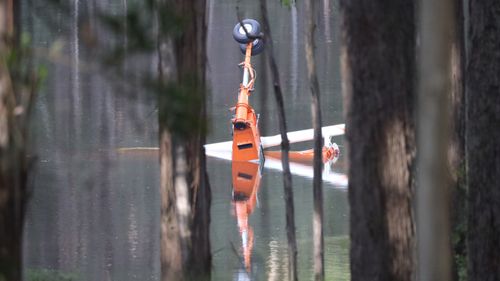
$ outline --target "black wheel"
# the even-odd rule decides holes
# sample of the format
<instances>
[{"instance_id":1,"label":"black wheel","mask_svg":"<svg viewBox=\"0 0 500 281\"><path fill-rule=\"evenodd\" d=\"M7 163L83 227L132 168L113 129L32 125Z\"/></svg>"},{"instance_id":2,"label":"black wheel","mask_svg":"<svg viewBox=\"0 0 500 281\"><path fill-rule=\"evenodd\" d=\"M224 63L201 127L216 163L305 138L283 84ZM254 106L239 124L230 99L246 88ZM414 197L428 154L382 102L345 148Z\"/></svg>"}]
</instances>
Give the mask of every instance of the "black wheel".
<instances>
[{"instance_id":1,"label":"black wheel","mask_svg":"<svg viewBox=\"0 0 500 281\"><path fill-rule=\"evenodd\" d=\"M259 39L255 39L253 42L252 51L252 56L254 56L260 54L264 49L264 44L263 40ZM240 44L240 49L243 54L246 54L246 44Z\"/></svg>"},{"instance_id":2,"label":"black wheel","mask_svg":"<svg viewBox=\"0 0 500 281\"><path fill-rule=\"evenodd\" d=\"M239 43L244 44L246 44L252 41L252 39L248 38L247 34L246 34L244 29L238 21L233 30L233 36L235 40ZM241 21L245 27L247 31L250 36L258 36L260 33L260 25L256 20L250 19L245 19Z\"/></svg>"}]
</instances>

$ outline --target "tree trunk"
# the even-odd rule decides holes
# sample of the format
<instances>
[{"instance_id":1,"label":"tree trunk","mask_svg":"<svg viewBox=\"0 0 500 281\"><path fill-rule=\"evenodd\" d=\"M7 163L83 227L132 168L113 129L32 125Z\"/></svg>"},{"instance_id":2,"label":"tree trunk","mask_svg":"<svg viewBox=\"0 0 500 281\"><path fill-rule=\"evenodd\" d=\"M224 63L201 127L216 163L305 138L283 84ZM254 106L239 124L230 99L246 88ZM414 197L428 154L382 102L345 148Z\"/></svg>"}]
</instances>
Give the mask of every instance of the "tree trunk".
<instances>
[{"instance_id":1,"label":"tree trunk","mask_svg":"<svg viewBox=\"0 0 500 281\"><path fill-rule=\"evenodd\" d=\"M24 217L26 182L26 171L24 165L24 144L19 143L15 143L16 138L12 135L15 134L13 110L13 88L11 83L10 76L5 60L6 49L4 44L0 49L0 280L21 280L22 250L22 232ZM2 13L2 7L0 2L0 13ZM5 33L0 32L2 38Z\"/></svg>"},{"instance_id":2,"label":"tree trunk","mask_svg":"<svg viewBox=\"0 0 500 281\"><path fill-rule=\"evenodd\" d=\"M451 171L451 217L453 257L452 264L452 280L457 280L466 281L466 225L467 217L465 163L465 66L464 17L463 8L463 0L454 0L454 7L455 29L452 43L451 72L452 77L451 92L451 126L452 130L451 134L449 155Z\"/></svg>"},{"instance_id":3,"label":"tree trunk","mask_svg":"<svg viewBox=\"0 0 500 281\"><path fill-rule=\"evenodd\" d=\"M414 254L415 234L412 206L413 166L415 150L413 110L415 95L414 85L415 75L415 37L414 2L410 0L392 0L381 2L366 0L340 0L342 23L342 67L346 114L346 134L348 146L349 171L350 235L351 239L350 254L352 280L413 280L415 272Z\"/></svg>"},{"instance_id":4,"label":"tree trunk","mask_svg":"<svg viewBox=\"0 0 500 281\"><path fill-rule=\"evenodd\" d=\"M450 246L450 223L449 208L450 204L448 159L449 139L451 79L451 57L454 23L453 0L445 0L437 2L430 0L423 0L420 7L420 35L421 39L420 50L418 112L418 132L417 143L418 147L417 180L418 185L417 194L418 274L419 280L440 281L450 280L451 251Z\"/></svg>"},{"instance_id":5,"label":"tree trunk","mask_svg":"<svg viewBox=\"0 0 500 281\"><path fill-rule=\"evenodd\" d=\"M14 33L14 6L12 1L0 0L0 280L21 280L22 273L22 236L26 201L27 167L26 152L27 123L31 100L31 95L23 96L27 87L23 85L16 85L12 78L11 72L7 64L6 58L12 46L12 40ZM17 105L24 109L24 113L13 114ZM15 89L19 90L16 96Z\"/></svg>"},{"instance_id":6,"label":"tree trunk","mask_svg":"<svg viewBox=\"0 0 500 281\"><path fill-rule=\"evenodd\" d=\"M467 178L469 194L468 199L469 214L468 219L468 252L469 256L468 271L469 281L479 280L484 281L500 280L500 191L498 182L500 177L500 132L499 128L500 120L500 33L500 2L495 0L469 0L469 27L467 64L466 103L466 146Z\"/></svg>"},{"instance_id":7,"label":"tree trunk","mask_svg":"<svg viewBox=\"0 0 500 281\"><path fill-rule=\"evenodd\" d=\"M172 138L168 129L160 127L160 144L161 190L161 272L162 280L176 280L181 278L183 269L182 254L180 244L179 229L177 215L173 177L172 144Z\"/></svg>"},{"instance_id":8,"label":"tree trunk","mask_svg":"<svg viewBox=\"0 0 500 281\"><path fill-rule=\"evenodd\" d=\"M260 0L260 6L262 14L266 48L266 52L268 59L273 81L273 85L278 111L280 133L282 140L281 145L282 155L281 153L282 160L284 183L284 193L286 209L286 226L288 246L288 264L289 280L297 281L297 250L295 230L294 210L293 197L292 180L289 163L289 151L290 147L287 135L287 128L284 108L284 104L280 81L279 73L273 50L273 44L268 16L266 0Z\"/></svg>"},{"instance_id":9,"label":"tree trunk","mask_svg":"<svg viewBox=\"0 0 500 281\"><path fill-rule=\"evenodd\" d=\"M206 47L205 1L164 0L159 2L159 20L166 16L176 17L178 26L166 28L181 29L182 33L168 33L172 30L162 30L160 25L158 45L160 58L159 69L161 79L162 91L159 95L159 105L162 212L162 280L210 279L211 259L209 233L211 193L206 172L204 151L202 146L205 141L205 125L206 120L205 99L205 79Z\"/></svg>"},{"instance_id":10,"label":"tree trunk","mask_svg":"<svg viewBox=\"0 0 500 281\"><path fill-rule=\"evenodd\" d=\"M319 84L316 72L315 53L315 46L314 37L316 26L315 22L316 14L316 0L305 0L307 29L306 36L305 48L308 79L310 86L312 97L311 111L314 134L314 159L313 193L314 207L313 224L314 258L314 268L315 280L324 280L324 254L323 250L324 246L323 231L323 202L322 179L322 154L323 140L321 130L321 124L320 93Z\"/></svg>"}]
</instances>

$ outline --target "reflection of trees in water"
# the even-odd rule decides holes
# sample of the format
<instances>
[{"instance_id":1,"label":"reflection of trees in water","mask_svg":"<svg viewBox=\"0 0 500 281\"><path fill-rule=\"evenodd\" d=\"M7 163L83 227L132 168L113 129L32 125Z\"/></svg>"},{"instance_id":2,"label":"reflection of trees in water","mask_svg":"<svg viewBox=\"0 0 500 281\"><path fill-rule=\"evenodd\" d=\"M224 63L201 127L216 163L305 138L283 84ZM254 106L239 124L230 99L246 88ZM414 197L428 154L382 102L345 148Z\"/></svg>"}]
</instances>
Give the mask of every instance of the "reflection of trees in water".
<instances>
[{"instance_id":1,"label":"reflection of trees in water","mask_svg":"<svg viewBox=\"0 0 500 281\"><path fill-rule=\"evenodd\" d=\"M288 258L284 249L282 245L280 248L278 241L272 240L268 244L269 252L269 256L266 263L268 270L268 278L267 280L271 281L284 280L288 280Z\"/></svg>"},{"instance_id":2,"label":"reflection of trees in water","mask_svg":"<svg viewBox=\"0 0 500 281\"><path fill-rule=\"evenodd\" d=\"M106 31L98 29L98 9L118 11L127 11L127 1L70 1L71 6L69 19L64 17L65 12L47 8L43 12L53 18L57 18L62 30L58 31L43 23L43 13L36 14L36 24L32 24L36 38L36 44L49 43L61 38L65 43L61 56L66 56L72 64L48 63L51 75L36 107L36 146L40 157L34 182L35 194L28 217L29 222L26 228L26 258L28 266L55 268L64 271L78 271L97 280L110 276L116 279L134 279L127 275L133 270L145 279L152 279L150 272L159 274L157 239L150 239L159 231L156 225L157 217L151 210L158 204L156 190L157 183L156 158L131 159L121 155L117 156L111 149L117 146L134 146L139 144L156 145L156 118L151 100L139 90L138 84L141 77L130 70L137 66L148 67L157 63L153 57L126 60L123 66L129 85L123 92L109 81L104 69L84 67L91 61L94 52L84 39L81 33L87 22L97 29L96 36L106 37ZM212 93L215 101L211 112L224 110L223 104L235 95L234 86L227 71L224 77L217 76L226 68L235 73L237 59L240 55L236 45L231 41L221 44L224 22L230 21L233 25L233 5L218 11L216 1L209 1L211 12L218 15L219 21L214 20L210 27L214 32L214 36L208 36L218 50L212 49L212 54L223 54L218 63L211 63L211 70L221 84ZM301 96L299 89L303 75L298 57L301 50L298 38L300 31L300 17L295 9L295 50L294 83L289 82L285 87L297 87L291 91ZM265 190L268 201L267 212L259 214L265 226L272 222L268 215L274 192ZM270 111L264 110L260 121L270 125L269 131L275 133L274 118ZM291 26L276 24L282 32L277 41L282 46L289 43L286 39ZM280 247L281 276L286 276L286 252ZM272 108L265 93L255 92L263 98L263 108ZM261 227L259 233L266 237L271 237L271 227ZM309 122L303 118L296 118L298 129L304 128ZM290 17L277 17L273 21L293 21ZM224 133L217 132L217 137L230 135L225 126ZM261 196L261 207L265 210L265 196ZM247 9L249 16L256 8ZM127 39L124 35L122 44L126 44ZM283 52L288 61L288 52ZM273 4L275 11L280 7Z\"/></svg>"},{"instance_id":3,"label":"reflection of trees in water","mask_svg":"<svg viewBox=\"0 0 500 281\"><path fill-rule=\"evenodd\" d=\"M155 118L149 114L154 110L151 101L133 85L127 89L132 95L115 90L112 83L106 80L106 74L103 69L82 67L93 62L92 49L79 39L82 26L87 22L95 22L96 3L89 1L73 1L70 17L65 18L65 10L45 9L39 15L35 9L29 17L38 17L37 24L30 25L36 35L35 43L56 41L55 38L67 43L59 55L71 57L71 65L55 62L46 62L51 75L39 97L35 114L36 148L40 160L37 164L33 183L34 193L27 216L25 254L26 268L51 268L66 272L74 272L88 280L147 280L159 275L158 260L158 241L151 238L159 231L156 223L151 222L159 218L151 204L158 204L155 186L157 186L156 158L146 159L118 159L112 148L121 145L131 145L138 142L155 143ZM44 17L59 17L61 25L67 24L72 28L60 33L44 24ZM139 60L130 60L132 65L149 64L149 58ZM130 79L133 83L137 76L132 75ZM100 5L109 9L109 3Z\"/></svg>"},{"instance_id":4,"label":"reflection of trees in water","mask_svg":"<svg viewBox=\"0 0 500 281\"><path fill-rule=\"evenodd\" d=\"M290 58L291 67L290 68L290 90L293 98L297 98L298 92L299 66L298 68L299 60L298 51L299 47L298 40L298 29L297 8L294 0L291 6L291 13L290 17L291 23L291 31Z\"/></svg>"}]
</instances>

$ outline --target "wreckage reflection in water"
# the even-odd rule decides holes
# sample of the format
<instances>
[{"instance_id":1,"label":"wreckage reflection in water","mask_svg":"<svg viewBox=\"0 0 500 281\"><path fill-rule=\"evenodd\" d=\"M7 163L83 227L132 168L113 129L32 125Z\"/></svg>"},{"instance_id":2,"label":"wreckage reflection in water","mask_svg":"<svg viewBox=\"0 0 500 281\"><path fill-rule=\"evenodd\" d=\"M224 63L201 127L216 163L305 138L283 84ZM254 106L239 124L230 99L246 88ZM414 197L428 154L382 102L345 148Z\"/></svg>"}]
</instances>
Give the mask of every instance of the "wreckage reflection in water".
<instances>
[{"instance_id":1,"label":"wreckage reflection in water","mask_svg":"<svg viewBox=\"0 0 500 281\"><path fill-rule=\"evenodd\" d=\"M50 74L41 90L34 109L33 150L37 155L31 186L33 193L28 207L24 232L24 271L26 277L65 274L68 278L82 280L160 280L159 226L160 216L158 156L155 151L122 154L116 149L124 147L157 147L158 133L154 98L144 94L139 87L130 95L125 95L112 84L100 70L89 69L87 63L93 59L93 52L82 37L85 25L98 23L99 9L116 14L126 13L129 0L111 1L70 0L70 16L42 2L23 0L23 5L31 5L30 14L23 14L23 28L33 33L32 42L36 48L47 49L55 42L61 51L61 61L44 61ZM257 280L285 280L287 276L287 259L282 174L278 169L259 168L262 177L251 211L246 207L248 226L245 241L251 255L246 264L238 218L237 203L233 197L233 178L231 162L208 157L207 164L212 192L211 223L211 244L213 256L212 280L231 280L242 278ZM210 91L206 102L211 123L207 143L213 143L230 139L229 108L234 104L241 75L237 67L241 54L230 35L235 19L235 1L208 1L208 32L207 37ZM301 43L303 7L282 8L279 2L269 2L271 23L284 90L289 131L311 128L310 97L305 70L298 66L306 64ZM324 181L325 235L325 265L327 279L349 280L348 247L348 210L346 189L331 182ZM323 121L325 125L343 123L339 68L339 48L334 35L339 33L336 13L333 9L329 17L320 17L318 28L318 47L318 70L322 96ZM296 216L299 275L300 280L312 279L312 179L298 172L308 170L307 165L292 167ZM260 79L252 96L252 103L260 114L260 128L263 135L279 134L273 103L269 99L272 91L261 56L254 63ZM130 71L129 81L139 81L133 70L140 66L150 69L156 62L153 55L123 66ZM333 166L333 173L345 173L343 137L336 138L341 150L340 158ZM243 17L258 17L258 8L254 2L241 2ZM303 150L311 147L310 143L293 145L292 150ZM48 19L55 20L60 29L47 24Z\"/></svg>"}]
</instances>

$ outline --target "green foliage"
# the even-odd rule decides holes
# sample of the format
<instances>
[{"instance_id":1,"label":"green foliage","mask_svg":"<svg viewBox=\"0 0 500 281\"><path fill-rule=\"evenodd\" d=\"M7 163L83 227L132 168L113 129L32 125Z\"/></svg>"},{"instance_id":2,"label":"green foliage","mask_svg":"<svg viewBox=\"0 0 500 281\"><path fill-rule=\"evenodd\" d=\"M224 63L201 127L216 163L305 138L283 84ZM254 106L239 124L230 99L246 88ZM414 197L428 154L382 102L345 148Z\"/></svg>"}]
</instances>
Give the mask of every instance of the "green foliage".
<instances>
[{"instance_id":1,"label":"green foliage","mask_svg":"<svg viewBox=\"0 0 500 281\"><path fill-rule=\"evenodd\" d=\"M132 89L155 96L158 100L159 122L181 138L189 137L193 133L204 133L206 120L201 119L203 98L206 94L202 88L204 81L200 81L194 73L185 75L190 77L168 77L168 82L161 80L166 78L159 75L156 67L136 68L124 68L125 63L132 60L134 66L140 65L133 58L140 58L157 56L159 39L163 41L167 38L174 41L181 36L192 19L183 14L176 13L172 1L160 0L128 0L126 12L121 13L102 11L98 11L98 24L85 24L88 19L82 18L78 19L83 28L79 31L82 35L82 43L88 43L88 47L95 47L90 51L95 52L96 64L105 68L106 74L110 80L118 81L116 85L122 93ZM20 63L19 59L26 57L22 52L29 52L30 48L19 48L12 52L10 59L13 68L19 77L28 77L20 73L28 73L18 67L31 64ZM48 5L69 16L72 12L72 2L60 0L45 0ZM38 76L44 78L47 74L47 70L43 67L38 69ZM24 36L22 41L29 45L30 41L29 36ZM177 66L171 65L167 67L175 68ZM138 83L143 89L137 88ZM55 44L55 49L61 46ZM174 42L174 54L176 47Z\"/></svg>"},{"instance_id":2,"label":"green foliage","mask_svg":"<svg viewBox=\"0 0 500 281\"><path fill-rule=\"evenodd\" d=\"M122 64L130 57L134 55L151 55L158 52L158 40L167 38L175 39L180 37L191 19L181 14L176 14L172 3L168 1L146 0L146 1L130 2L126 14L117 15L101 12L99 17L103 25L113 37L111 47L107 49L102 61L105 66L113 68L115 73L120 74ZM163 81L158 72L150 71L145 71L140 74L143 88L149 93L157 97L158 102L159 122L177 136L181 138L185 138L205 131L205 121L201 117L204 93L205 89L201 88L204 83L193 73L189 74L179 78L175 77L168 78L169 82ZM120 38L127 38L121 42Z\"/></svg>"},{"instance_id":3,"label":"green foliage","mask_svg":"<svg viewBox=\"0 0 500 281\"><path fill-rule=\"evenodd\" d=\"M42 64L34 65L33 60L35 55L33 51L31 36L29 33L21 33L18 40L13 40L9 42L10 46L6 61L13 87L13 92L16 104L14 105L22 110L16 114L23 113L24 117L29 117L30 112L33 106L35 94L48 74L47 68ZM18 125L21 130L27 129L29 120L26 118L24 120L18 119L19 124Z\"/></svg>"},{"instance_id":4,"label":"green foliage","mask_svg":"<svg viewBox=\"0 0 500 281\"><path fill-rule=\"evenodd\" d=\"M127 14L123 15L112 15L100 12L99 17L104 27L108 29L113 35L122 35L127 37L127 45L115 44L110 51L105 54L103 60L106 65L119 65L125 60L127 55L130 54L145 53L154 51L156 47L156 39L154 33L154 25L152 11L143 9L137 3L133 3L131 8L127 9Z\"/></svg>"},{"instance_id":5,"label":"green foliage","mask_svg":"<svg viewBox=\"0 0 500 281\"><path fill-rule=\"evenodd\" d=\"M291 2L294 0L281 0L281 4L287 7L290 7L291 6Z\"/></svg>"},{"instance_id":6,"label":"green foliage","mask_svg":"<svg viewBox=\"0 0 500 281\"><path fill-rule=\"evenodd\" d=\"M132 2L127 10L126 15L112 15L108 13L100 12L99 17L103 26L109 30L112 34L126 36L127 40L127 44L115 44L105 56L103 60L106 65L120 65L129 55L149 53L155 51L157 46L156 44L159 36L167 36L176 37L181 36L187 19L181 15L175 14L171 4L165 3L165 1L157 1L150 0L143 2Z\"/></svg>"},{"instance_id":7,"label":"green foliage","mask_svg":"<svg viewBox=\"0 0 500 281\"><path fill-rule=\"evenodd\" d=\"M150 85L158 97L159 119L160 124L166 127L177 135L182 138L186 138L205 129L204 125L205 121L201 119L202 100L203 92L199 85L203 84L195 77L189 77L178 82L164 83L156 81L151 81Z\"/></svg>"},{"instance_id":8,"label":"green foliage","mask_svg":"<svg viewBox=\"0 0 500 281\"><path fill-rule=\"evenodd\" d=\"M173 7L170 6L172 5L164 2L166 1L161 1L156 8L158 18L159 26L159 36L171 36L176 37L180 36L185 28L186 24L189 19L188 19L182 15L176 14L175 15Z\"/></svg>"},{"instance_id":9,"label":"green foliage","mask_svg":"<svg viewBox=\"0 0 500 281\"><path fill-rule=\"evenodd\" d=\"M37 68L37 74L38 82L44 82L47 77L49 73L47 68L46 65L38 65Z\"/></svg>"},{"instance_id":10,"label":"green foliage","mask_svg":"<svg viewBox=\"0 0 500 281\"><path fill-rule=\"evenodd\" d=\"M31 39L30 34L24 33L20 36L20 40L19 44L15 44L13 41L9 44L13 46L11 47L7 56L7 65L12 79L15 84L19 83L24 84L30 84L31 76L31 59L33 56L31 46Z\"/></svg>"},{"instance_id":11,"label":"green foliage","mask_svg":"<svg viewBox=\"0 0 500 281\"><path fill-rule=\"evenodd\" d=\"M29 33L22 33L19 38L19 42L11 42L12 47L9 50L6 61L12 81L14 84L15 88L22 87L34 89L39 85L39 83L45 79L48 73L47 68L43 65L37 65L35 71L32 61L34 56L32 46L31 48L32 42L31 37Z\"/></svg>"},{"instance_id":12,"label":"green foliage","mask_svg":"<svg viewBox=\"0 0 500 281\"><path fill-rule=\"evenodd\" d=\"M468 280L467 275L467 256L463 255L455 255L455 261L457 268L458 281L464 281Z\"/></svg>"},{"instance_id":13,"label":"green foliage","mask_svg":"<svg viewBox=\"0 0 500 281\"><path fill-rule=\"evenodd\" d=\"M55 270L43 269L29 269L27 272L26 276L26 280L29 281L73 281L80 280L80 278L78 278L76 274L68 273L63 273Z\"/></svg>"}]
</instances>

